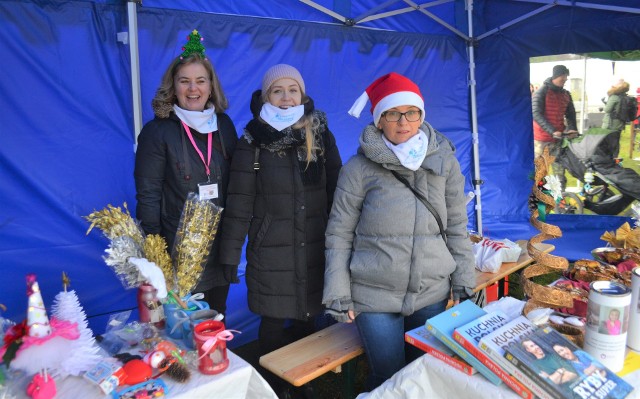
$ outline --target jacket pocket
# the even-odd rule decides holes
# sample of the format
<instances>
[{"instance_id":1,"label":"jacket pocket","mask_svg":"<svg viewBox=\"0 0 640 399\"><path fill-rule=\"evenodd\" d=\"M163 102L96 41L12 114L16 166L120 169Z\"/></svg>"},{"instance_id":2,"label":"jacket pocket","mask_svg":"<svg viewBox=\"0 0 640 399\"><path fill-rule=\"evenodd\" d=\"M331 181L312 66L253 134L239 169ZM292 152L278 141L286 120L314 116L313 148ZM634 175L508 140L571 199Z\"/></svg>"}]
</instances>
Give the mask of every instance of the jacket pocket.
<instances>
[{"instance_id":1,"label":"jacket pocket","mask_svg":"<svg viewBox=\"0 0 640 399\"><path fill-rule=\"evenodd\" d=\"M271 217L268 213L262 220L259 228L253 239L252 248L255 250L259 249L261 245L264 238L268 232L271 222Z\"/></svg>"}]
</instances>

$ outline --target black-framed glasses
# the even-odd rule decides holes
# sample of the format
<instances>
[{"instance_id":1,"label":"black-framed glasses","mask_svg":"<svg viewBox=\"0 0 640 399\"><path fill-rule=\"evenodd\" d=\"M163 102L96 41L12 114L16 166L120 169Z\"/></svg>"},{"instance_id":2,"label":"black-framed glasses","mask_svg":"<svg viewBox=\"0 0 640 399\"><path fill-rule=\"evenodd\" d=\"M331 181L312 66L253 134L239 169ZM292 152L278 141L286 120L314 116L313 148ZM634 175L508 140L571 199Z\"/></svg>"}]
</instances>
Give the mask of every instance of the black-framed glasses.
<instances>
[{"instance_id":1,"label":"black-framed glasses","mask_svg":"<svg viewBox=\"0 0 640 399\"><path fill-rule=\"evenodd\" d=\"M421 110L410 110L406 112L392 111L387 111L382 113L382 115L387 122L398 122L403 115L408 122L415 122L420 120L421 116Z\"/></svg>"}]
</instances>

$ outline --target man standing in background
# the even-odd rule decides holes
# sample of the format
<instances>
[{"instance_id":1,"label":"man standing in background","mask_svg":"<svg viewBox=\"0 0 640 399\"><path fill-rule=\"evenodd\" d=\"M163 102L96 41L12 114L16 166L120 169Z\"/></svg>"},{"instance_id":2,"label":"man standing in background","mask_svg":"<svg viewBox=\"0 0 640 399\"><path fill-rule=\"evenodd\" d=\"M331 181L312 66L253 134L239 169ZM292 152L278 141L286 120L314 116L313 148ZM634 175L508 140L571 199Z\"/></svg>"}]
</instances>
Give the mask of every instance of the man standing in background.
<instances>
[{"instance_id":1,"label":"man standing in background","mask_svg":"<svg viewBox=\"0 0 640 399\"><path fill-rule=\"evenodd\" d=\"M576 111L569 91L563 88L568 79L569 71L564 65L555 65L553 69L552 76L546 79L540 88L534 92L532 100L534 140L534 153L536 158L541 155L545 147L549 146L550 155L558 156L563 137L571 138L577 135ZM562 185L563 192L566 187L565 167L554 161L553 170Z\"/></svg>"}]
</instances>

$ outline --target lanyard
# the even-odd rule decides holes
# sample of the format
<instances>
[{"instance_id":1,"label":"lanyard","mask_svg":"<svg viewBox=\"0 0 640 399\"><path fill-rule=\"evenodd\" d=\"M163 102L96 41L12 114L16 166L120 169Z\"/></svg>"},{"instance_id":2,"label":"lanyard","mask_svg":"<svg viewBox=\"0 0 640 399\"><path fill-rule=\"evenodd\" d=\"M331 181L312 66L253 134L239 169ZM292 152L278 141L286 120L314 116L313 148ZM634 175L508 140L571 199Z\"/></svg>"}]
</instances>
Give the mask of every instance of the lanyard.
<instances>
[{"instance_id":1,"label":"lanyard","mask_svg":"<svg viewBox=\"0 0 640 399\"><path fill-rule=\"evenodd\" d=\"M203 163L205 167L206 172L208 181L210 176L210 170L209 166L211 161L212 143L212 133L207 135L208 137L207 145L208 149L207 154L207 161L205 161L204 156L200 150L197 146L194 140L189 128L185 122L181 121L184 128L193 146ZM184 162L187 162L186 158Z\"/></svg>"}]
</instances>

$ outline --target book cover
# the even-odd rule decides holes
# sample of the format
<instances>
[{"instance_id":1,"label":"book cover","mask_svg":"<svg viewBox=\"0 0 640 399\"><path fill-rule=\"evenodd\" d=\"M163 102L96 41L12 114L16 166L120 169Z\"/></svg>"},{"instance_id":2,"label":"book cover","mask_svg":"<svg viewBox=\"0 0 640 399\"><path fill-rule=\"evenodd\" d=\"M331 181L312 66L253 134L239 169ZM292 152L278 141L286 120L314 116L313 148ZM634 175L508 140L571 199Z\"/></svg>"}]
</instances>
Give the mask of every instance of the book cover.
<instances>
[{"instance_id":1,"label":"book cover","mask_svg":"<svg viewBox=\"0 0 640 399\"><path fill-rule=\"evenodd\" d=\"M496 385L500 385L503 381L480 361L453 339L453 333L455 328L463 325L476 319L486 314L484 310L468 299L427 320L426 325L427 329L437 338L473 367L481 374L491 382Z\"/></svg>"},{"instance_id":2,"label":"book cover","mask_svg":"<svg viewBox=\"0 0 640 399\"><path fill-rule=\"evenodd\" d=\"M521 397L527 399L533 399L533 395L531 391L490 358L489 359L488 355L479 349L479 341L485 336L503 326L509 322L508 316L504 313L500 311L495 311L486 314L472 321L454 329L453 338L475 357L479 360L501 379L504 383Z\"/></svg>"},{"instance_id":3,"label":"book cover","mask_svg":"<svg viewBox=\"0 0 640 399\"><path fill-rule=\"evenodd\" d=\"M453 367L469 375L477 374L477 370L475 369L463 360L450 349L432 335L425 326L421 326L405 333L405 341L414 346L422 350L428 354L441 360Z\"/></svg>"},{"instance_id":4,"label":"book cover","mask_svg":"<svg viewBox=\"0 0 640 399\"><path fill-rule=\"evenodd\" d=\"M634 388L587 353L565 338L558 332L551 327L535 328L532 333L508 344L505 349L507 359L547 391L555 398L570 399L621 399L627 396Z\"/></svg>"},{"instance_id":5,"label":"book cover","mask_svg":"<svg viewBox=\"0 0 640 399\"><path fill-rule=\"evenodd\" d=\"M528 319L524 316L519 316L492 332L482 337L479 342L479 349L498 365L528 388L534 395L542 399L552 399L552 396L536 383L526 376L523 373L504 357L505 353L504 349L509 343L514 341L533 332L537 327Z\"/></svg>"}]
</instances>

